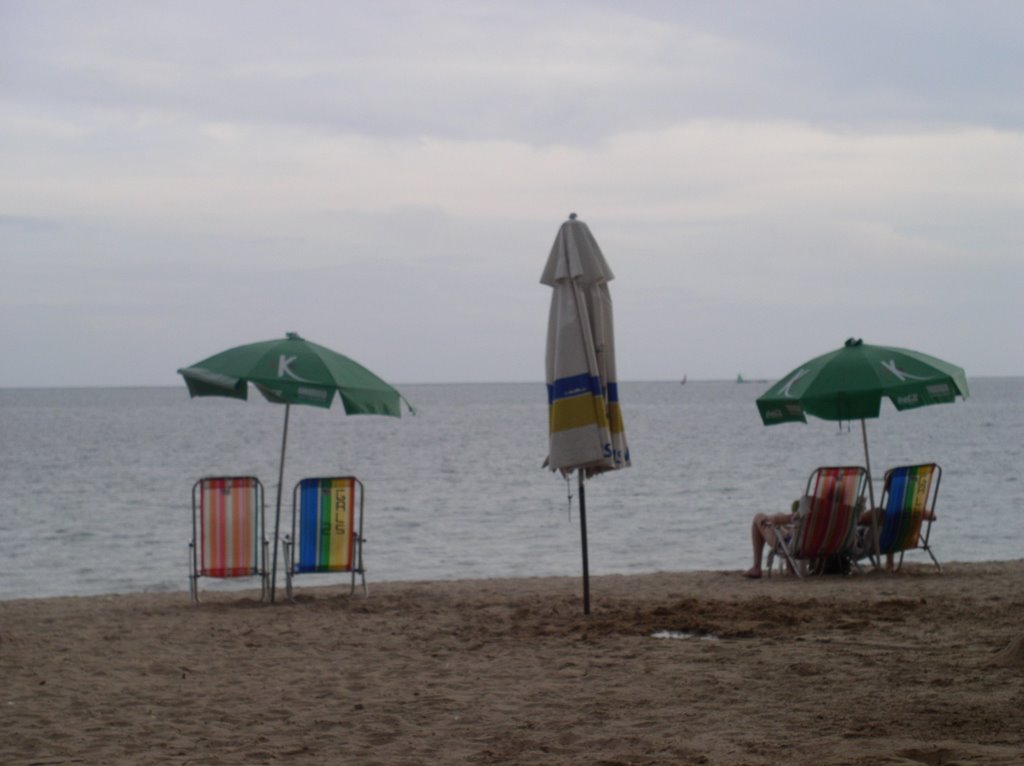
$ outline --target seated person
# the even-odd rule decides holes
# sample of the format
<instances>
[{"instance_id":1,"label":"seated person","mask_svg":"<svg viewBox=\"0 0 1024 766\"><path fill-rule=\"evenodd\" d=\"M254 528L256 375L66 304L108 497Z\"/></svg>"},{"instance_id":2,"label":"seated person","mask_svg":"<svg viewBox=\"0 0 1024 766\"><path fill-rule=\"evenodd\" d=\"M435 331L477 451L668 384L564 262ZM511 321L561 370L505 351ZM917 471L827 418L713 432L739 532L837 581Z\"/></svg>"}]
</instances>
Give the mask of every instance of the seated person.
<instances>
[{"instance_id":1,"label":"seated person","mask_svg":"<svg viewBox=\"0 0 1024 766\"><path fill-rule=\"evenodd\" d=\"M763 550L766 543L774 546L776 539L776 529L791 524L799 511L801 499L793 500L790 512L771 515L762 513L755 515L751 527L751 535L753 550L753 566L744 573L745 577L756 579L762 577L762 566Z\"/></svg>"},{"instance_id":2,"label":"seated person","mask_svg":"<svg viewBox=\"0 0 1024 766\"><path fill-rule=\"evenodd\" d=\"M800 508L801 499L793 501L790 512L771 515L762 513L755 515L751 527L751 535L753 551L753 566L744 573L745 577L756 579L762 577L762 564L764 544L774 545L776 541L776 529L792 524ZM866 555L873 515L880 526L884 519L884 511L880 507L872 510L865 510L859 515L857 532L860 548ZM894 564L893 553L887 554L887 569L891 570ZM929 521L934 518L933 514L926 512L924 518Z\"/></svg>"}]
</instances>

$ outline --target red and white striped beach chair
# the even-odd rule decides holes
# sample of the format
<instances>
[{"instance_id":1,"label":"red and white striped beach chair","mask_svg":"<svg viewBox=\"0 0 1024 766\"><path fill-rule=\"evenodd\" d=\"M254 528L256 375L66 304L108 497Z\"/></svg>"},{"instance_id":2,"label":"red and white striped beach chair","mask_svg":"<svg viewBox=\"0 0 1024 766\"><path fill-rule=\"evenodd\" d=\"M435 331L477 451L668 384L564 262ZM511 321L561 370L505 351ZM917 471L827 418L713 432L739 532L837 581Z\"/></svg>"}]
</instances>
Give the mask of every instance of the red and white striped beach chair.
<instances>
[{"instance_id":1,"label":"red and white striped beach chair","mask_svg":"<svg viewBox=\"0 0 1024 766\"><path fill-rule=\"evenodd\" d=\"M780 556L796 574L801 575L803 571L813 571L830 557L842 557L847 561L853 561L852 552L855 541L858 518L864 509L864 496L867 486L865 468L857 466L820 467L811 474L792 525L776 530L776 543L768 549L767 569L770 576L774 556Z\"/></svg>"},{"instance_id":2,"label":"red and white striped beach chair","mask_svg":"<svg viewBox=\"0 0 1024 766\"><path fill-rule=\"evenodd\" d=\"M261 600L266 598L268 591L268 571L266 566L268 545L265 533L263 486L257 478L250 476L202 478L194 484L192 493L193 521L193 536L190 545L190 595L193 602L199 602L198 583L199 577L228 578L257 576L261 583Z\"/></svg>"}]
</instances>

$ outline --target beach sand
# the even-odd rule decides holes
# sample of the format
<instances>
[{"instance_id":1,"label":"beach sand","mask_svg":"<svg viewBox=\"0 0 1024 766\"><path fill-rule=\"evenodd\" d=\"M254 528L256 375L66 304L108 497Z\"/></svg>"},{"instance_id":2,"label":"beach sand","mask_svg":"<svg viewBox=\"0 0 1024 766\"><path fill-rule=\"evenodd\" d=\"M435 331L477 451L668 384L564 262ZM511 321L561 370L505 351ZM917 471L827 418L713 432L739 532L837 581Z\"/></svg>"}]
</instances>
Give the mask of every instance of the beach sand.
<instances>
[{"instance_id":1,"label":"beach sand","mask_svg":"<svg viewBox=\"0 0 1024 766\"><path fill-rule=\"evenodd\" d=\"M371 584L370 598L316 585L315 576L299 580L299 603L260 606L253 592L205 594L204 604L191 607L186 593L0 601L0 763L7 764L886 764L1024 764L1024 561L946 565L944 574L920 564L897 574L748 581L735 571L592 577L592 616L583 618L579 578ZM654 638L659 631L681 631L691 638Z\"/></svg>"}]
</instances>

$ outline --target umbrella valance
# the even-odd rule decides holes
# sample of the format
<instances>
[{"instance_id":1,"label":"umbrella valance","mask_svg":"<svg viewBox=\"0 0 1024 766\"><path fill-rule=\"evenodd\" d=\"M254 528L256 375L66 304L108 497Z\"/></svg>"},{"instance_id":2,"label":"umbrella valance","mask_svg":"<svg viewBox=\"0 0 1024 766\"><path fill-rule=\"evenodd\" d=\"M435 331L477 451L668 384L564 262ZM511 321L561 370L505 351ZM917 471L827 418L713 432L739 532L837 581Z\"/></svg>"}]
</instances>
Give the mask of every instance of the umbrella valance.
<instances>
[{"instance_id":1,"label":"umbrella valance","mask_svg":"<svg viewBox=\"0 0 1024 766\"><path fill-rule=\"evenodd\" d=\"M247 400L248 385L244 379L210 371L199 367L179 368L178 373L182 375L185 381L191 397L208 396L222 396Z\"/></svg>"}]
</instances>

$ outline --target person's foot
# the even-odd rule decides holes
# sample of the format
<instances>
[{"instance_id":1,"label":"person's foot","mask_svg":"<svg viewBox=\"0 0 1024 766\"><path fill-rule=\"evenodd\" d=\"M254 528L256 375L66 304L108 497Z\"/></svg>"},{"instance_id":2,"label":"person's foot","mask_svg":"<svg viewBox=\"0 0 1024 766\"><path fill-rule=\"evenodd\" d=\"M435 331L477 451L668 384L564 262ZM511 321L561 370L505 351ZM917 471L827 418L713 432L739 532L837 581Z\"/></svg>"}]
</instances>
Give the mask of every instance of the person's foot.
<instances>
[{"instance_id":1,"label":"person's foot","mask_svg":"<svg viewBox=\"0 0 1024 766\"><path fill-rule=\"evenodd\" d=\"M760 579L762 576L762 570L758 567L753 567L744 573L744 577L752 579Z\"/></svg>"}]
</instances>

